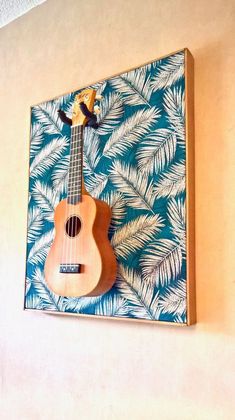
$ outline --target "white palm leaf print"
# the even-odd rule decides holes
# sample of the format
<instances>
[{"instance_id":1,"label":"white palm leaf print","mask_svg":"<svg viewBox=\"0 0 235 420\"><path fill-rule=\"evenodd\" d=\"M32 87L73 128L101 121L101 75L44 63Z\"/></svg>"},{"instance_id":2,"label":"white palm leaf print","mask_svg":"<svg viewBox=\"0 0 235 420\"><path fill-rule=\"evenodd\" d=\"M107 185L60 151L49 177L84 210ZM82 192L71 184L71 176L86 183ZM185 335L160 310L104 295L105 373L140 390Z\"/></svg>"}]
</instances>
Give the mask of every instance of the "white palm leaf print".
<instances>
[{"instance_id":1,"label":"white palm leaf print","mask_svg":"<svg viewBox=\"0 0 235 420\"><path fill-rule=\"evenodd\" d=\"M36 267L35 271L32 277L32 284L34 289L37 293L37 294L42 301L42 303L43 309L56 311L60 311L62 309L63 301L60 296L56 295L50 290L45 281L45 279L43 271L38 267Z\"/></svg>"},{"instance_id":2,"label":"white palm leaf print","mask_svg":"<svg viewBox=\"0 0 235 420\"><path fill-rule=\"evenodd\" d=\"M177 279L181 272L182 262L182 253L181 248L179 243L173 240L165 239L160 239L152 244L146 248L145 252L141 258L141 264L144 280L159 287L168 285L173 280Z\"/></svg>"},{"instance_id":3,"label":"white palm leaf print","mask_svg":"<svg viewBox=\"0 0 235 420\"><path fill-rule=\"evenodd\" d=\"M186 228L185 223L186 225L185 210L185 199L180 198L176 199L172 198L168 203L167 207L168 213L167 211L169 221L170 221L171 226L171 230L173 234L178 240L182 247L182 250L185 255L186 241Z\"/></svg>"},{"instance_id":4,"label":"white palm leaf print","mask_svg":"<svg viewBox=\"0 0 235 420\"><path fill-rule=\"evenodd\" d=\"M117 256L125 258L130 254L134 254L136 250L140 249L144 246L146 242L152 239L155 234L159 232L162 227L164 226L162 218L158 215L150 216L142 215L127 223L115 231L111 241L112 245Z\"/></svg>"},{"instance_id":5,"label":"white palm leaf print","mask_svg":"<svg viewBox=\"0 0 235 420\"><path fill-rule=\"evenodd\" d=\"M55 134L60 135L62 130L63 124L58 115L58 111L59 107L54 104L50 101L33 107L33 112L38 121L39 122L43 125L44 129L45 132L49 134Z\"/></svg>"},{"instance_id":6,"label":"white palm leaf print","mask_svg":"<svg viewBox=\"0 0 235 420\"><path fill-rule=\"evenodd\" d=\"M69 167L70 155L63 156L63 159L60 160L55 166L52 173L52 177L51 177L53 185L53 189L59 194L63 194L63 193L67 192L68 177Z\"/></svg>"},{"instance_id":7,"label":"white palm leaf print","mask_svg":"<svg viewBox=\"0 0 235 420\"><path fill-rule=\"evenodd\" d=\"M90 195L95 198L99 198L105 188L106 185L108 181L108 175L106 175L101 173L99 174L94 174L94 176L89 178L87 177L85 177L85 186Z\"/></svg>"},{"instance_id":8,"label":"white palm leaf print","mask_svg":"<svg viewBox=\"0 0 235 420\"><path fill-rule=\"evenodd\" d=\"M161 171L167 166L171 163L175 156L176 148L176 135L171 130L162 128L164 129L159 129L147 136L147 137L138 149L137 154L138 166L140 170L150 174Z\"/></svg>"},{"instance_id":9,"label":"white palm leaf print","mask_svg":"<svg viewBox=\"0 0 235 420\"><path fill-rule=\"evenodd\" d=\"M99 143L99 138L96 131L94 129L90 128L86 128L84 131L83 152L83 169L87 176L93 176L94 173L97 165L101 157Z\"/></svg>"},{"instance_id":10,"label":"white palm leaf print","mask_svg":"<svg viewBox=\"0 0 235 420\"><path fill-rule=\"evenodd\" d=\"M156 91L161 89L166 88L172 85L179 80L184 76L184 52L179 52L173 56L169 57L166 63L162 64L156 68L158 69L158 70L156 75L152 78L151 83L152 88Z\"/></svg>"},{"instance_id":11,"label":"white palm leaf print","mask_svg":"<svg viewBox=\"0 0 235 420\"><path fill-rule=\"evenodd\" d=\"M36 240L34 244L30 250L28 257L28 261L32 264L44 263L44 262L49 251L51 245L54 238L54 228L45 233L38 239Z\"/></svg>"},{"instance_id":12,"label":"white palm leaf print","mask_svg":"<svg viewBox=\"0 0 235 420\"><path fill-rule=\"evenodd\" d=\"M170 166L169 170L163 172L159 178L158 182L154 189L155 193L157 197L173 197L185 191L185 163L181 161Z\"/></svg>"},{"instance_id":13,"label":"white palm leaf print","mask_svg":"<svg viewBox=\"0 0 235 420\"><path fill-rule=\"evenodd\" d=\"M69 93L55 99L54 102L54 106L57 112L60 108L61 109L67 112L67 110L71 103L73 103L74 94L73 93Z\"/></svg>"},{"instance_id":14,"label":"white palm leaf print","mask_svg":"<svg viewBox=\"0 0 235 420\"><path fill-rule=\"evenodd\" d=\"M173 321L173 322L182 324L187 322L186 314L185 314L182 316L181 316L177 314L177 315L174 316Z\"/></svg>"},{"instance_id":15,"label":"white palm leaf print","mask_svg":"<svg viewBox=\"0 0 235 420\"><path fill-rule=\"evenodd\" d=\"M26 296L29 292L31 288L31 279L28 277L26 277L25 284L25 294Z\"/></svg>"},{"instance_id":16,"label":"white palm leaf print","mask_svg":"<svg viewBox=\"0 0 235 420\"><path fill-rule=\"evenodd\" d=\"M69 312L80 313L84 313L90 306L95 304L99 302L102 298L102 294L101 296L89 297L69 298L64 297L64 310Z\"/></svg>"},{"instance_id":17,"label":"white palm leaf print","mask_svg":"<svg viewBox=\"0 0 235 420\"><path fill-rule=\"evenodd\" d=\"M28 227L27 242L29 243L34 242L37 237L41 234L43 226L43 213L41 209L37 207L32 207L29 209L28 218Z\"/></svg>"},{"instance_id":18,"label":"white palm leaf print","mask_svg":"<svg viewBox=\"0 0 235 420\"><path fill-rule=\"evenodd\" d=\"M118 277L116 281L115 286L122 297L125 298L128 304L129 313L133 316L137 318L150 319L154 320L158 320L160 315L161 311L159 307L159 296L157 292L154 296L154 289L151 284L144 281L139 274L132 269L125 267L121 264L119 266Z\"/></svg>"},{"instance_id":19,"label":"white palm leaf print","mask_svg":"<svg viewBox=\"0 0 235 420\"><path fill-rule=\"evenodd\" d=\"M103 298L95 307L95 314L101 316L117 316L121 317L127 315L128 311L128 307L127 303L125 299L119 295L113 295L105 294Z\"/></svg>"},{"instance_id":20,"label":"white palm leaf print","mask_svg":"<svg viewBox=\"0 0 235 420\"><path fill-rule=\"evenodd\" d=\"M177 139L180 146L185 147L185 91L180 87L174 87L173 89L169 89L164 93L163 100L163 104L164 108L168 115L168 120L170 124L170 128L176 133Z\"/></svg>"},{"instance_id":21,"label":"white palm leaf print","mask_svg":"<svg viewBox=\"0 0 235 420\"><path fill-rule=\"evenodd\" d=\"M40 310L43 309L43 300L36 294L29 294L31 295L27 295L25 299L25 307L28 309L36 309Z\"/></svg>"},{"instance_id":22,"label":"white palm leaf print","mask_svg":"<svg viewBox=\"0 0 235 420\"><path fill-rule=\"evenodd\" d=\"M103 153L105 156L110 158L115 157L119 154L122 154L136 143L142 137L149 131L151 126L156 122L160 115L160 111L152 106L150 109L141 109L136 112L132 116L128 118L115 130L113 132L107 141L104 148Z\"/></svg>"},{"instance_id":23,"label":"white palm leaf print","mask_svg":"<svg viewBox=\"0 0 235 420\"><path fill-rule=\"evenodd\" d=\"M117 227L118 225L122 224L124 217L125 219L126 211L126 202L122 194L118 192L114 191L109 191L109 192L105 194L102 198L102 200L106 202L108 204L111 209L112 215L111 223L110 227L113 228Z\"/></svg>"},{"instance_id":24,"label":"white palm leaf print","mask_svg":"<svg viewBox=\"0 0 235 420\"><path fill-rule=\"evenodd\" d=\"M146 68L142 67L142 68L137 69L113 78L109 82L113 88L115 88L118 92L122 94L123 99L125 103L131 106L142 105L146 105L150 108L150 104L149 102L153 89L150 83L150 76L147 76Z\"/></svg>"},{"instance_id":25,"label":"white palm leaf print","mask_svg":"<svg viewBox=\"0 0 235 420\"><path fill-rule=\"evenodd\" d=\"M162 60L157 61L159 62L153 61L155 62L149 62L151 63L147 64L144 66L147 71L154 71L157 65L160 65Z\"/></svg>"},{"instance_id":26,"label":"white palm leaf print","mask_svg":"<svg viewBox=\"0 0 235 420\"><path fill-rule=\"evenodd\" d=\"M170 313L176 315L183 316L186 312L186 284L185 280L179 280L173 285L175 286L168 286L168 287L164 289L164 294L160 295L159 305L162 311L162 313Z\"/></svg>"},{"instance_id":27,"label":"white palm leaf print","mask_svg":"<svg viewBox=\"0 0 235 420\"><path fill-rule=\"evenodd\" d=\"M106 88L107 82L106 80L102 81L101 81L93 84L88 87L95 90L97 95L102 95L105 88Z\"/></svg>"},{"instance_id":28,"label":"white palm leaf print","mask_svg":"<svg viewBox=\"0 0 235 420\"><path fill-rule=\"evenodd\" d=\"M113 92L108 95L105 96L101 103L100 110L101 110L98 121L99 125L99 126L96 132L100 135L103 135L112 132L114 129L119 123L124 111L123 106L123 104L120 95L114 92Z\"/></svg>"},{"instance_id":29,"label":"white palm leaf print","mask_svg":"<svg viewBox=\"0 0 235 420\"><path fill-rule=\"evenodd\" d=\"M31 127L30 152L30 157L33 157L39 150L41 146L43 139L43 133L44 129L42 124L40 123L35 123L31 125Z\"/></svg>"},{"instance_id":30,"label":"white palm leaf print","mask_svg":"<svg viewBox=\"0 0 235 420\"><path fill-rule=\"evenodd\" d=\"M30 169L30 176L34 178L45 173L48 169L54 165L62 155L64 151L68 144L68 140L65 136L60 138L55 138L49 142L46 146L44 146L41 150L35 157L31 164Z\"/></svg>"},{"instance_id":31,"label":"white palm leaf print","mask_svg":"<svg viewBox=\"0 0 235 420\"><path fill-rule=\"evenodd\" d=\"M41 208L43 212L43 215L48 221L53 222L54 220L54 212L55 208L59 202L60 197L58 192L52 190L49 185L38 180L37 180L34 185L32 189L32 195L37 205L37 206Z\"/></svg>"},{"instance_id":32,"label":"white palm leaf print","mask_svg":"<svg viewBox=\"0 0 235 420\"><path fill-rule=\"evenodd\" d=\"M126 199L127 205L140 209L148 210L153 213L154 213L152 209L153 207L156 196L153 189L152 181L149 182L147 177L138 171L135 167L131 167L129 164L123 163L120 161L115 161L110 171L110 178L113 183L120 192L122 192Z\"/></svg>"}]
</instances>

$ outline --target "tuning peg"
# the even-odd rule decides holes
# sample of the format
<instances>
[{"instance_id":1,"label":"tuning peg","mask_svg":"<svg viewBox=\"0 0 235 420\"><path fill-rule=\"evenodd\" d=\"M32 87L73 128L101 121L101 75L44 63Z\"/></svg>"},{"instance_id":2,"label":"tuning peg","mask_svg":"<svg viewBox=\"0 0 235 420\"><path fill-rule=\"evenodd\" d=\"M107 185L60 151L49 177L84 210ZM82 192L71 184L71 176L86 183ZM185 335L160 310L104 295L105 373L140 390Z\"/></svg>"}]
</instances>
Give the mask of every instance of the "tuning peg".
<instances>
[{"instance_id":1,"label":"tuning peg","mask_svg":"<svg viewBox=\"0 0 235 420\"><path fill-rule=\"evenodd\" d=\"M94 108L94 112L96 115L100 114L101 111L99 105L95 105Z\"/></svg>"},{"instance_id":2,"label":"tuning peg","mask_svg":"<svg viewBox=\"0 0 235 420\"><path fill-rule=\"evenodd\" d=\"M103 96L98 94L96 94L95 99L99 101L102 101L103 100Z\"/></svg>"}]
</instances>

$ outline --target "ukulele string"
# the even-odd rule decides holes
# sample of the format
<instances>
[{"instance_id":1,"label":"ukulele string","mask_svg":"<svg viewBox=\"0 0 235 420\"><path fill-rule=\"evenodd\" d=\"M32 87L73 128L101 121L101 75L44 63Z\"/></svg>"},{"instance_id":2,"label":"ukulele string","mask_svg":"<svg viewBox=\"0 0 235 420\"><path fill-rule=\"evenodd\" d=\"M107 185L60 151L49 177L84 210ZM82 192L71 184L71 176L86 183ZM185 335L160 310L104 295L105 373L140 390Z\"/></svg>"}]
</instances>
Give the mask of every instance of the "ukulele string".
<instances>
[{"instance_id":1,"label":"ukulele string","mask_svg":"<svg viewBox=\"0 0 235 420\"><path fill-rule=\"evenodd\" d=\"M72 151L71 156L72 156L71 160L72 172L72 188L71 186L72 194L72 199L73 205L75 205L76 197L76 190L77 186L76 179L76 171L77 167L75 163L76 162L77 154L77 144L79 137L79 126L75 126L75 131L72 146ZM70 244L69 250L70 270L72 273L72 266L74 261L73 260L73 253L74 249L73 245L75 238L74 233L75 235L75 226L74 221L76 220L76 216L73 211L72 220L72 222L70 226L70 237L69 246Z\"/></svg>"},{"instance_id":2,"label":"ukulele string","mask_svg":"<svg viewBox=\"0 0 235 420\"><path fill-rule=\"evenodd\" d=\"M67 235L68 235L70 231L69 216L69 202L70 198L71 182L71 153L73 136L73 132L74 130L72 125L71 127L70 150L69 169L68 173L67 190L67 195L65 207L65 231L63 239L62 254L62 263L64 267L67 267L68 263L68 253L69 255L68 248L68 239Z\"/></svg>"},{"instance_id":3,"label":"ukulele string","mask_svg":"<svg viewBox=\"0 0 235 420\"><path fill-rule=\"evenodd\" d=\"M73 155L73 175L74 173L73 180L73 194L74 200L76 203L77 199L77 170L78 154L79 136L80 126L76 126L76 136L74 144ZM72 259L74 263L77 263L76 258L76 242L77 220L77 216L76 211L72 220L72 230L71 228L72 234L72 244L71 242L72 248Z\"/></svg>"},{"instance_id":4,"label":"ukulele string","mask_svg":"<svg viewBox=\"0 0 235 420\"><path fill-rule=\"evenodd\" d=\"M75 139L73 139L72 162L72 187L73 203L75 206L79 193L79 172L80 172L79 168L80 160L78 159L79 155L80 144L81 138L81 126L75 126ZM77 234L76 236L77 230L77 215L75 211L72 217L71 231L70 248L70 260L71 270L73 264L77 263L76 252Z\"/></svg>"},{"instance_id":5,"label":"ukulele string","mask_svg":"<svg viewBox=\"0 0 235 420\"><path fill-rule=\"evenodd\" d=\"M81 158L81 144L82 126L78 126L77 146L75 158L76 164L76 186L75 191L76 201L80 201L80 197L81 193L80 188L80 178ZM76 211L76 213L74 231L75 234L74 239L74 259L76 264L79 264L79 261L77 259L77 241L78 223L78 216Z\"/></svg>"}]
</instances>

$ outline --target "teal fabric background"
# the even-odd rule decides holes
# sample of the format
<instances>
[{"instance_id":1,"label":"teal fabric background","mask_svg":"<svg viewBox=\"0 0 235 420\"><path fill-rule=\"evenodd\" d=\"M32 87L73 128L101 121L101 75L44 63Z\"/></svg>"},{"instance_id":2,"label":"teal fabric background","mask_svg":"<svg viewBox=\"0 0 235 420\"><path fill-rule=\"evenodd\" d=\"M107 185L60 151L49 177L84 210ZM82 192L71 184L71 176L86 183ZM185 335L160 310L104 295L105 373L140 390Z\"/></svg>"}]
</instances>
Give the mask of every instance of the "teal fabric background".
<instances>
[{"instance_id":1,"label":"teal fabric background","mask_svg":"<svg viewBox=\"0 0 235 420\"><path fill-rule=\"evenodd\" d=\"M57 109L62 108L66 113L71 115L74 97L78 91L39 105L32 107L31 125L28 234L26 274L25 308L106 316L186 323L187 319L186 306L186 280L185 183L185 76L184 51L173 55L91 86L103 96L98 131L86 127L84 137L84 176L86 188L91 195L107 202L112 208L112 220L109 232L109 237L114 249L118 263L118 272L116 282L110 292L98 297L67 298L55 295L48 287L44 278L44 263L54 237L54 225L53 221L54 209L61 199L66 198L70 140L70 127L64 125L58 118Z\"/></svg>"}]
</instances>

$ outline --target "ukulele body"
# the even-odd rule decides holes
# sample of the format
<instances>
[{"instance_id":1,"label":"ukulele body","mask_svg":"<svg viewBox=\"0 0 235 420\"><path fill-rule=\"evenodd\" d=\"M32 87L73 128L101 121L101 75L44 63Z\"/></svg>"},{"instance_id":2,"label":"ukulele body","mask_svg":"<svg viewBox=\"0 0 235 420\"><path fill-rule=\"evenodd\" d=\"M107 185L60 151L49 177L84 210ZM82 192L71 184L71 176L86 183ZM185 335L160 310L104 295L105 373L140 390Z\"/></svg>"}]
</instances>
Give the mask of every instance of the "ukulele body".
<instances>
[{"instance_id":1,"label":"ukulele body","mask_svg":"<svg viewBox=\"0 0 235 420\"><path fill-rule=\"evenodd\" d=\"M54 222L55 220L55 238L48 255L45 264L45 279L51 290L58 295L71 297L90 296L96 296L106 292L114 285L116 274L116 259L112 248L108 238L108 229L110 222L111 214L111 210L105 202L95 199L88 195L84 194L81 197L81 201L76 204L69 204L66 199L62 200L55 209Z\"/></svg>"}]
</instances>

